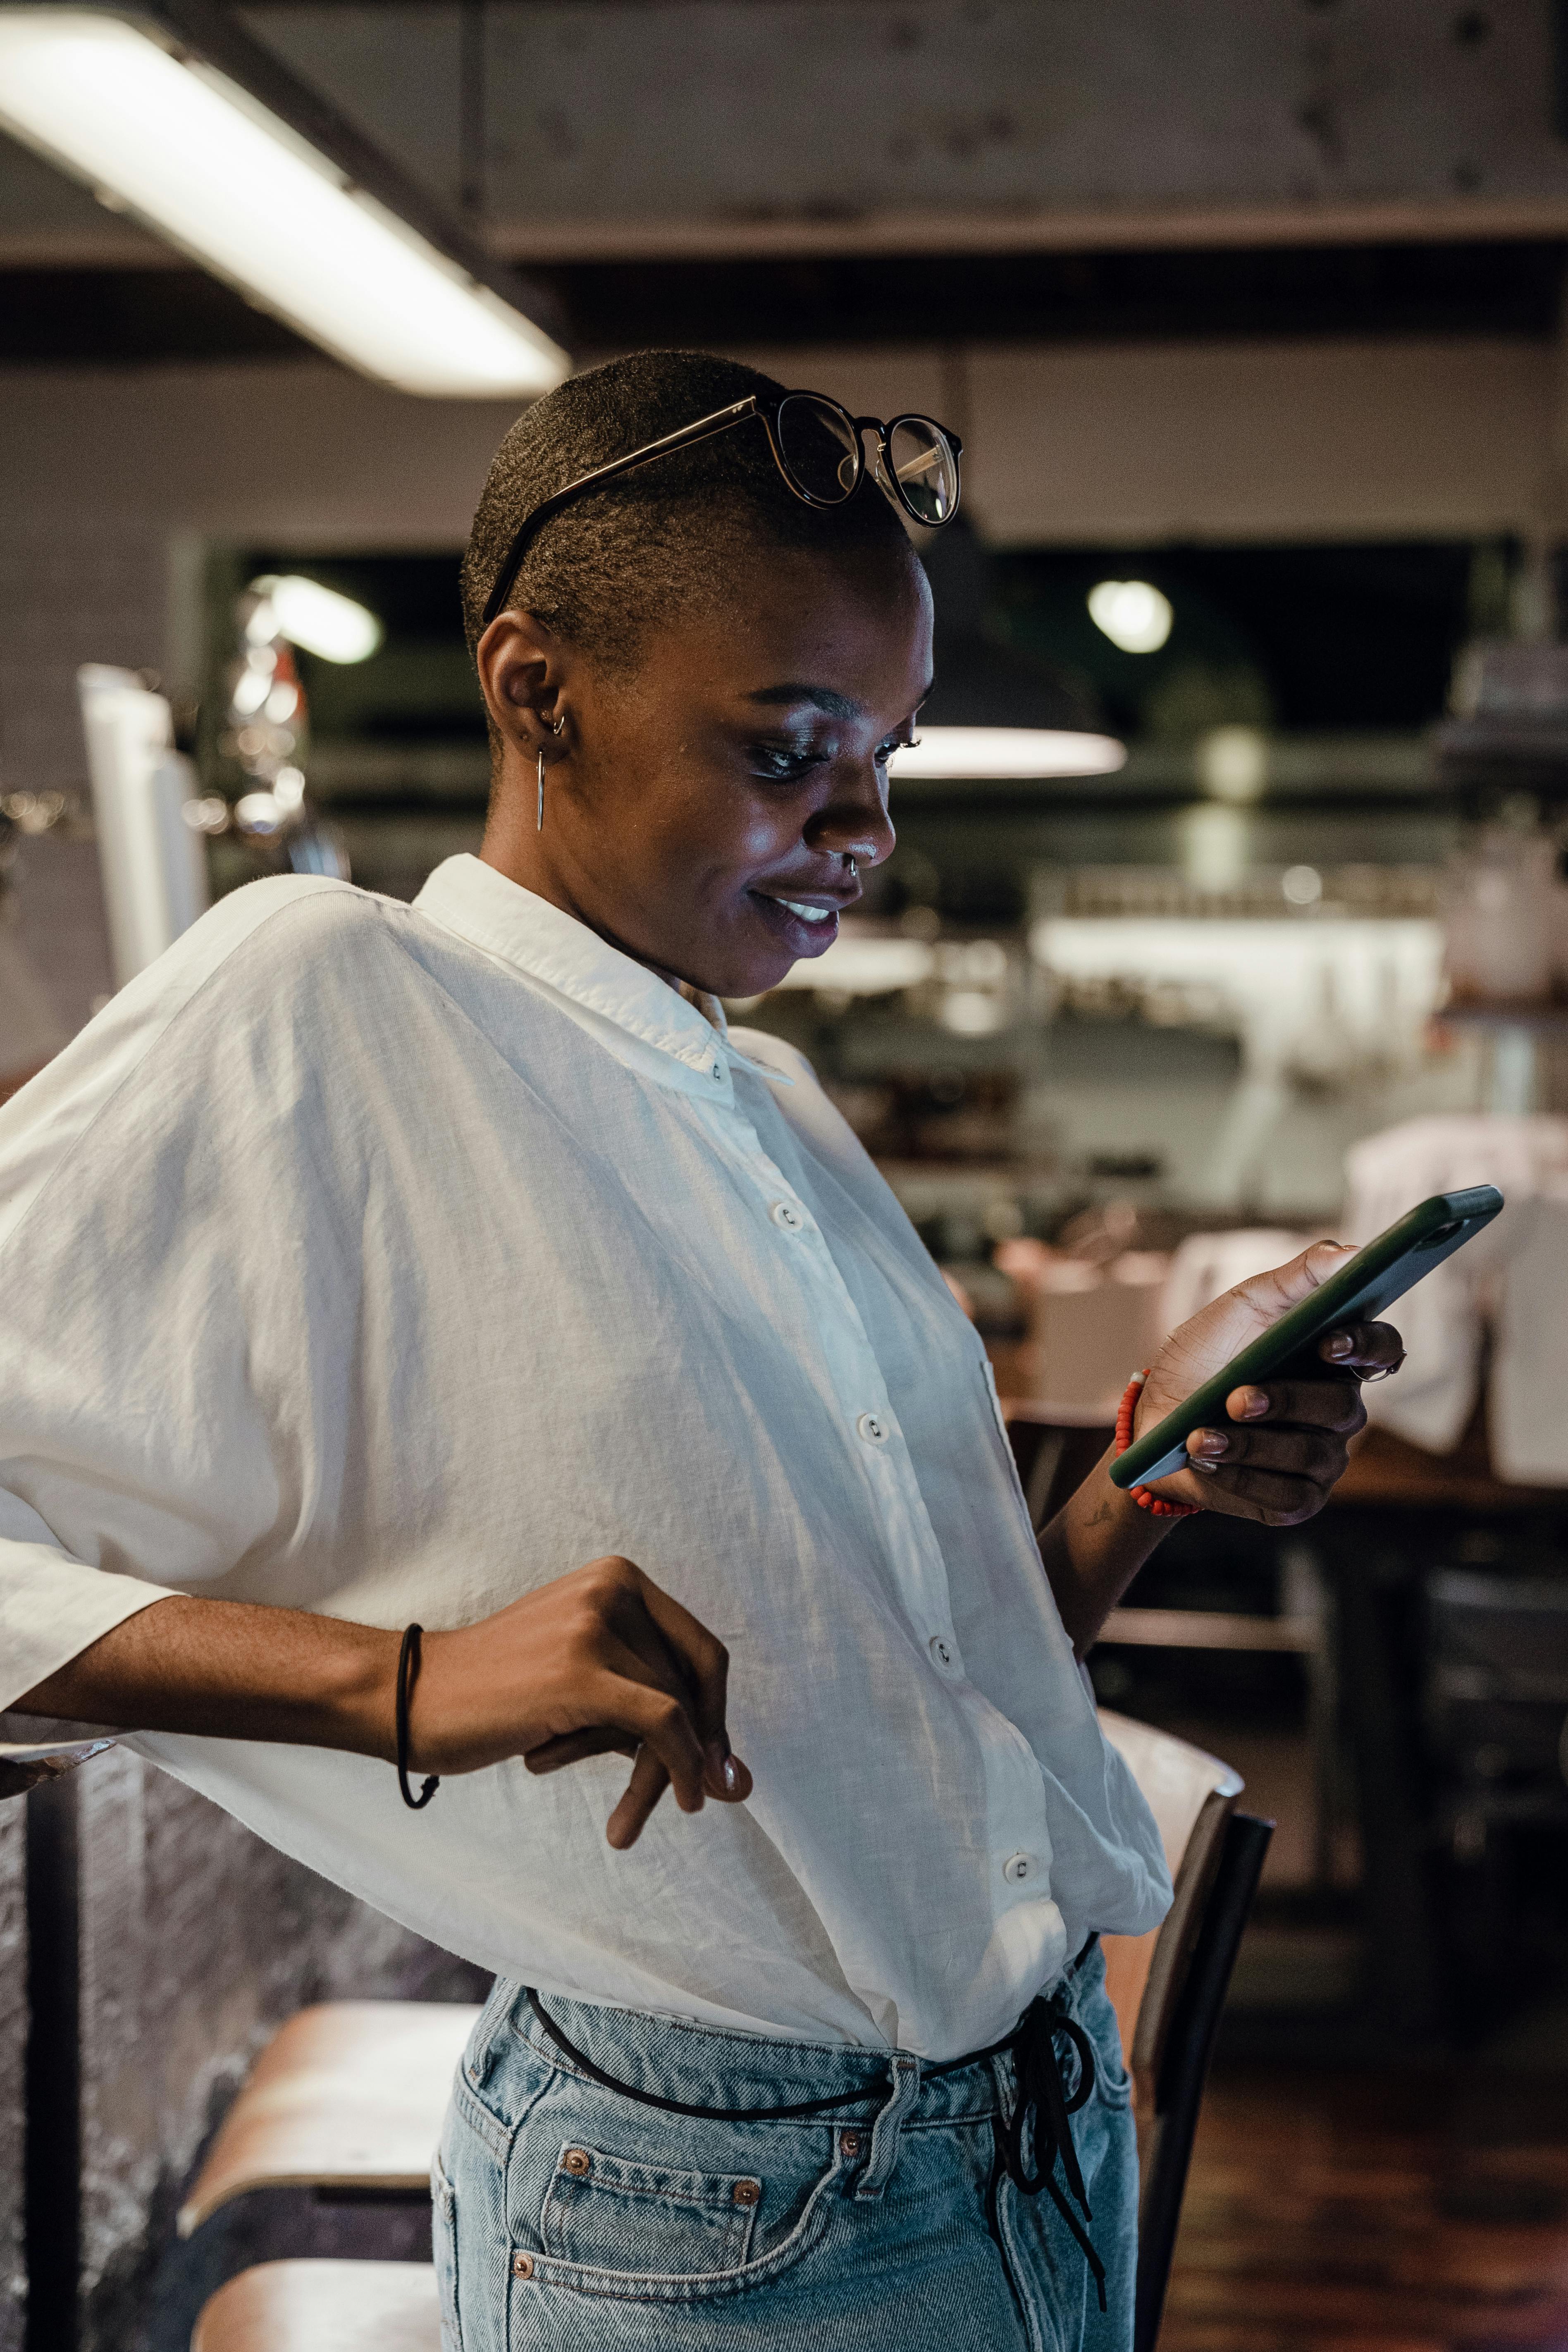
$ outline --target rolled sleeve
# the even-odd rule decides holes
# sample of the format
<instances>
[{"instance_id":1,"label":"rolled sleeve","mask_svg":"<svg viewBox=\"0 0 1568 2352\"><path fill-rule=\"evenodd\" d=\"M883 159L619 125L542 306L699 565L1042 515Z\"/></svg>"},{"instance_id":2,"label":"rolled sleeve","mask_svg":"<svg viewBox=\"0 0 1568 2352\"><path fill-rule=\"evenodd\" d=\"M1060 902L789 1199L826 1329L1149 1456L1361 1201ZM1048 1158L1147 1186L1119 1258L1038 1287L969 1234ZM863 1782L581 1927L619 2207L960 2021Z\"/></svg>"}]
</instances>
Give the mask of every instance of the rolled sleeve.
<instances>
[{"instance_id":1,"label":"rolled sleeve","mask_svg":"<svg viewBox=\"0 0 1568 2352\"><path fill-rule=\"evenodd\" d=\"M6 1708L119 1624L152 1603L171 1596L170 1590L130 1576L94 1569L47 1543L0 1539L0 1708Z\"/></svg>"}]
</instances>

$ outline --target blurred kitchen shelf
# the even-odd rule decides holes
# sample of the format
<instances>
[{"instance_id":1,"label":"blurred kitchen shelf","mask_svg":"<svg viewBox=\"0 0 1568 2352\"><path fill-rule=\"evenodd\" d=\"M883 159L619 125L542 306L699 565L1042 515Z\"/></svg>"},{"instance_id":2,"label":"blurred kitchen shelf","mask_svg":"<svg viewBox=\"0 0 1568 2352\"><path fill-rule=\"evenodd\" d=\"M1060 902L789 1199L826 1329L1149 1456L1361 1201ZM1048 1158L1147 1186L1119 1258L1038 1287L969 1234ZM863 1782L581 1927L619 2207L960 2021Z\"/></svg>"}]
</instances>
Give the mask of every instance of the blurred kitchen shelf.
<instances>
[{"instance_id":1,"label":"blurred kitchen shelf","mask_svg":"<svg viewBox=\"0 0 1568 2352\"><path fill-rule=\"evenodd\" d=\"M1439 774L1425 733L1378 732L1267 736L1264 775L1255 806L1282 802L1333 802L1368 805L1448 804L1454 797L1454 784ZM933 778L892 778L898 802L905 805L959 798L1006 803L1024 801L1113 803L1207 801L1212 793L1200 773L1200 750L1194 742L1134 742L1121 770L1107 775L960 782Z\"/></svg>"},{"instance_id":2,"label":"blurred kitchen shelf","mask_svg":"<svg viewBox=\"0 0 1568 2352\"><path fill-rule=\"evenodd\" d=\"M1316 1617L1270 1617L1202 1610L1121 1608L1110 1611L1098 1637L1100 1643L1154 1647L1284 1652L1315 1655L1322 1647L1322 1622Z\"/></svg>"},{"instance_id":3,"label":"blurred kitchen shelf","mask_svg":"<svg viewBox=\"0 0 1568 2352\"><path fill-rule=\"evenodd\" d=\"M318 740L310 745L307 763L310 789L320 802L335 809L359 803L377 803L389 809L457 803L482 809L489 794L490 757L483 737L459 740Z\"/></svg>"}]
</instances>

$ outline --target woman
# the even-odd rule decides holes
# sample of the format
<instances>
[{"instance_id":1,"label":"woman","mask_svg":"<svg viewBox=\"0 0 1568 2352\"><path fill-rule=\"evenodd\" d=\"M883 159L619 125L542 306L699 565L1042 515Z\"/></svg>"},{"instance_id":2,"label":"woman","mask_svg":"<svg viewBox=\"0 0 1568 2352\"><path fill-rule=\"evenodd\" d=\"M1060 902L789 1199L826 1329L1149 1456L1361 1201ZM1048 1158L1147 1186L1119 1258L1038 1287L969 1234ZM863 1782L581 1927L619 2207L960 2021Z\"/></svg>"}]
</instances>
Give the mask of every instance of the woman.
<instances>
[{"instance_id":1,"label":"woman","mask_svg":"<svg viewBox=\"0 0 1568 2352\"><path fill-rule=\"evenodd\" d=\"M31 1709L137 1727L132 1746L384 1910L499 1973L459 2075L434 2181L447 2347L1121 2345L1130 2336L1135 2166L1128 2094L1094 1934L1152 1927L1170 1895L1153 1824L1098 1725L1077 1663L1163 1526L1098 1471L1036 1545L979 1346L895 1202L797 1055L768 1035L728 1030L719 999L756 996L826 944L892 841L886 769L930 686L930 598L900 509L940 523L956 498L956 451L933 426L873 435L731 362L668 352L612 362L540 401L502 444L473 526L463 596L494 747L494 796L480 857L449 860L410 909L324 881L269 881L226 900L0 1116L5 1318L0 1399L0 1575L12 1699ZM1321 1506L1362 1418L1355 1381L1398 1353L1376 1326L1331 1341L1322 1381L1239 1392L1162 1498L1288 1524ZM1337 1261L1327 1244L1195 1318L1162 1351L1139 1411L1159 1416Z\"/></svg>"}]
</instances>

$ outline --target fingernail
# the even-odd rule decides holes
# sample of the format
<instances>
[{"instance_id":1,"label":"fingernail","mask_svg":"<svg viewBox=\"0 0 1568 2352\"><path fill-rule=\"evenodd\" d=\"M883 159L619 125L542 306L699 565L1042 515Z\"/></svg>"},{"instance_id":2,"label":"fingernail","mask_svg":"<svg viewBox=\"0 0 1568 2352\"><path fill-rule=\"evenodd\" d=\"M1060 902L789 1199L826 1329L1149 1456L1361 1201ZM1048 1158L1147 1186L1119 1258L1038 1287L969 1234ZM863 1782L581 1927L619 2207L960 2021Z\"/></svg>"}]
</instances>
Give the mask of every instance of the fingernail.
<instances>
[{"instance_id":1,"label":"fingernail","mask_svg":"<svg viewBox=\"0 0 1568 2352\"><path fill-rule=\"evenodd\" d=\"M1244 1392L1239 1412L1237 1417L1247 1420L1255 1420L1267 1414L1269 1409L1269 1398L1265 1391L1250 1389Z\"/></svg>"},{"instance_id":2,"label":"fingernail","mask_svg":"<svg viewBox=\"0 0 1568 2352\"><path fill-rule=\"evenodd\" d=\"M1194 1454L1189 1456L1190 1465L1194 1470L1205 1475L1216 1475L1219 1465L1216 1461L1206 1459L1200 1455Z\"/></svg>"},{"instance_id":3,"label":"fingernail","mask_svg":"<svg viewBox=\"0 0 1568 2352\"><path fill-rule=\"evenodd\" d=\"M1204 1431L1190 1440L1186 1449L1190 1459L1205 1456L1217 1460L1229 1450L1229 1439L1224 1433L1216 1431Z\"/></svg>"},{"instance_id":4,"label":"fingernail","mask_svg":"<svg viewBox=\"0 0 1568 2352\"><path fill-rule=\"evenodd\" d=\"M705 1754L715 1776L722 1779L730 1754L729 1743L725 1736L720 1735L710 1739L707 1744Z\"/></svg>"},{"instance_id":5,"label":"fingernail","mask_svg":"<svg viewBox=\"0 0 1568 2352\"><path fill-rule=\"evenodd\" d=\"M1353 1354L1355 1344L1352 1335L1342 1332L1332 1335L1323 1342L1321 1353L1331 1360L1341 1360Z\"/></svg>"},{"instance_id":6,"label":"fingernail","mask_svg":"<svg viewBox=\"0 0 1568 2352\"><path fill-rule=\"evenodd\" d=\"M733 1756L726 1756L721 1768L721 1776L726 1790L732 1795L737 1791L740 1784L740 1773Z\"/></svg>"}]
</instances>

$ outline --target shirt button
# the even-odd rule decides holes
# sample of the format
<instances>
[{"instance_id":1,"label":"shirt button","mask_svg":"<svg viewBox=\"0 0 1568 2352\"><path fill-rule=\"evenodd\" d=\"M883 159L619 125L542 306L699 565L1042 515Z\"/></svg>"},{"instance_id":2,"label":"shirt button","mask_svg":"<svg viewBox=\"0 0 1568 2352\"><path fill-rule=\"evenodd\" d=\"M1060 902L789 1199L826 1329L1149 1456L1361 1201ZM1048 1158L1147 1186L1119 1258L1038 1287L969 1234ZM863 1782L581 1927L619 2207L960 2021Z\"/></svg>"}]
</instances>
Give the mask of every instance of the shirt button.
<instances>
[{"instance_id":1,"label":"shirt button","mask_svg":"<svg viewBox=\"0 0 1568 2352\"><path fill-rule=\"evenodd\" d=\"M1032 1874L1034 1866L1031 1857L1023 1853L1016 1853L1006 1860L1003 1866L1003 1875L1009 1884L1017 1884L1023 1882Z\"/></svg>"},{"instance_id":2,"label":"shirt button","mask_svg":"<svg viewBox=\"0 0 1568 2352\"><path fill-rule=\"evenodd\" d=\"M858 1433L863 1441L869 1444L879 1447L887 1443L889 1433L886 1423L877 1414L868 1412L859 1416L856 1424Z\"/></svg>"},{"instance_id":3,"label":"shirt button","mask_svg":"<svg viewBox=\"0 0 1568 2352\"><path fill-rule=\"evenodd\" d=\"M944 1636L938 1634L931 1636L928 1645L931 1659L943 1673L952 1673L955 1669L955 1658L952 1646Z\"/></svg>"},{"instance_id":4,"label":"shirt button","mask_svg":"<svg viewBox=\"0 0 1568 2352\"><path fill-rule=\"evenodd\" d=\"M715 1081L722 1082L723 1071L721 1063L716 1061L711 1067L711 1076Z\"/></svg>"},{"instance_id":5,"label":"shirt button","mask_svg":"<svg viewBox=\"0 0 1568 2352\"><path fill-rule=\"evenodd\" d=\"M802 1229L805 1222L800 1213L787 1201L777 1201L772 1206L770 1213L776 1225L784 1230L793 1233Z\"/></svg>"}]
</instances>

